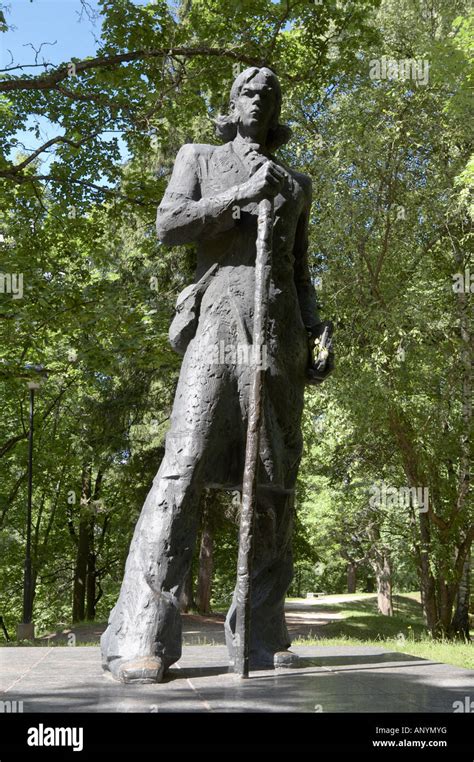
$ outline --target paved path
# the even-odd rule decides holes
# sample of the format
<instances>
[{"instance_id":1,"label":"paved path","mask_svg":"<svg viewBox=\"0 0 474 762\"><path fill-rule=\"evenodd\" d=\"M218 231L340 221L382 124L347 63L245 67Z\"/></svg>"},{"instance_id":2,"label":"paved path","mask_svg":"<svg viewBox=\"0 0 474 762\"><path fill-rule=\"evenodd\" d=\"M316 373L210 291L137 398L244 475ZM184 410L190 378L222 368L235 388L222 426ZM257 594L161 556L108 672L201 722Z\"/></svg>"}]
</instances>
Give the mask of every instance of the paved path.
<instances>
[{"instance_id":1,"label":"paved path","mask_svg":"<svg viewBox=\"0 0 474 762\"><path fill-rule=\"evenodd\" d=\"M341 612L328 610L328 606L341 603L347 600L356 601L376 596L345 596L341 595L309 599L302 599L287 601L285 607L287 625L292 641L302 638L315 637L324 637L324 626L330 623L345 618ZM224 626L225 615L221 614L212 614L208 616L189 614L183 614L183 641L185 645L225 645ZM106 623L81 624L71 629L57 630L37 639L38 644L43 643L63 643L68 646L71 640L70 635L75 635L75 645L99 643L100 636L106 627ZM323 603L324 609L317 609Z\"/></svg>"},{"instance_id":2,"label":"paved path","mask_svg":"<svg viewBox=\"0 0 474 762\"><path fill-rule=\"evenodd\" d=\"M226 649L222 646L186 646L181 661L172 668L166 682L158 685L122 686L104 675L101 669L99 649L95 647L9 647L0 649L0 699L4 701L23 701L23 712L236 712L453 712L453 701L464 701L466 696L474 697L474 672L467 670L373 647L334 647L300 646L293 649L303 660L299 669L255 672L249 680L243 681L228 671Z\"/></svg>"}]
</instances>

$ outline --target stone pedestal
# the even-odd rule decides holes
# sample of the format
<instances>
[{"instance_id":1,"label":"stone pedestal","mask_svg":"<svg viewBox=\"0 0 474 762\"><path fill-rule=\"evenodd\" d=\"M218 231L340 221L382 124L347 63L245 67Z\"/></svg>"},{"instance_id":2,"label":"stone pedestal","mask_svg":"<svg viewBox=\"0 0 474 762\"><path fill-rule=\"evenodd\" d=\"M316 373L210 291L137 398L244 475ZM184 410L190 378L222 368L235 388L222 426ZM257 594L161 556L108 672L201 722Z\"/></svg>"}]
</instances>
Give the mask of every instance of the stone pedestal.
<instances>
[{"instance_id":1,"label":"stone pedestal","mask_svg":"<svg viewBox=\"0 0 474 762\"><path fill-rule=\"evenodd\" d=\"M28 623L17 623L16 635L18 641L23 640L34 640L35 634L35 626L33 622Z\"/></svg>"}]
</instances>

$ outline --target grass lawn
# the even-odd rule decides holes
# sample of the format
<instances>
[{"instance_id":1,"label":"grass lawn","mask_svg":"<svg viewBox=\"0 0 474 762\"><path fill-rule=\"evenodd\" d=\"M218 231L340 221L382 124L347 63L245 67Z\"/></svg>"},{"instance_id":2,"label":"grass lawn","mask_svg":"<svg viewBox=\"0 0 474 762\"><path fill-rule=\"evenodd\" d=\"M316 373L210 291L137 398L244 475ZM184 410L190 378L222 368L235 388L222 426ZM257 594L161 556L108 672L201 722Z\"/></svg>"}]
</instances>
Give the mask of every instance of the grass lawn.
<instances>
[{"instance_id":1,"label":"grass lawn","mask_svg":"<svg viewBox=\"0 0 474 762\"><path fill-rule=\"evenodd\" d=\"M418 593L409 593L394 596L394 617L382 616L377 609L376 597L368 596L360 600L355 599L340 603L315 603L315 610L339 613L342 618L323 627L324 638L299 639L295 644L307 645L311 644L322 645L373 645L435 661L451 664L467 668L474 669L474 644L446 640L442 641L433 641L429 636L423 622L421 607Z\"/></svg>"}]
</instances>

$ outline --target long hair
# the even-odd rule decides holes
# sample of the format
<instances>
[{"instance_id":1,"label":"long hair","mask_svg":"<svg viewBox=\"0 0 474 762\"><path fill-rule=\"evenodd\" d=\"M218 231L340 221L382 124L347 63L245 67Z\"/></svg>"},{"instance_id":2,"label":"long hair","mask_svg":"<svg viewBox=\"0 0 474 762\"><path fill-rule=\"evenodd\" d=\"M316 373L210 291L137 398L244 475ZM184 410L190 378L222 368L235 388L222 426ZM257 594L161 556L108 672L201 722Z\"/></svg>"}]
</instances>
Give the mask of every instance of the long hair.
<instances>
[{"instance_id":1,"label":"long hair","mask_svg":"<svg viewBox=\"0 0 474 762\"><path fill-rule=\"evenodd\" d=\"M280 123L279 119L281 108L281 90L278 79L273 71L266 67L250 67L239 74L236 78L232 86L230 96L230 104L235 103L239 96L243 87L259 73L264 73L265 77L271 81L271 86L276 96L276 104L272 120L267 135L265 146L266 149L271 152L288 142L291 136L291 129L286 125ZM217 136L224 142L231 142L237 135L238 118L235 113L229 110L228 114L219 116L214 120Z\"/></svg>"}]
</instances>

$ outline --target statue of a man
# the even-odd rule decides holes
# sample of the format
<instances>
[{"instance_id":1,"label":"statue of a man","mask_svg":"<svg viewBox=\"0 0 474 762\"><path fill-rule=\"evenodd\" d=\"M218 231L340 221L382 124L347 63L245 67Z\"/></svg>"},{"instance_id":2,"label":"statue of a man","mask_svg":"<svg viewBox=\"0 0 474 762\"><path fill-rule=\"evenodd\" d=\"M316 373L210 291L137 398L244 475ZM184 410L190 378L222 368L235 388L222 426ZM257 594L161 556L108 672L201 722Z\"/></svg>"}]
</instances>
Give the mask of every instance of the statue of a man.
<instances>
[{"instance_id":1,"label":"statue of a man","mask_svg":"<svg viewBox=\"0 0 474 762\"><path fill-rule=\"evenodd\" d=\"M250 383L255 359L248 350L252 343L258 203L264 198L274 199L275 215L265 357L265 395L261 434L251 600L250 668L273 668L276 654L285 653L291 644L284 618L284 599L293 573L291 545L295 482L302 450L301 419L305 384L308 380L308 336L319 337L323 331L307 261L307 232L311 201L311 179L283 165L271 152L290 139L290 130L279 123L282 90L274 73L268 68L248 68L237 77L231 89L229 114L217 120L217 129L224 145L185 144L179 151L169 185L157 213L158 238L166 245L197 244L196 282L180 296L170 334L173 346L184 354L164 456L139 518L130 548L120 595L101 641L104 668L121 682L160 682L165 670L181 657L180 592L191 562L199 521L199 505L202 488L242 489ZM224 626L231 663L233 660L236 610L235 595ZM331 371L331 357L319 379Z\"/></svg>"}]
</instances>

